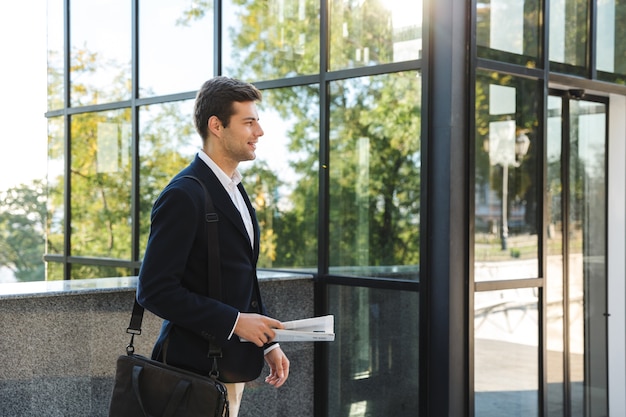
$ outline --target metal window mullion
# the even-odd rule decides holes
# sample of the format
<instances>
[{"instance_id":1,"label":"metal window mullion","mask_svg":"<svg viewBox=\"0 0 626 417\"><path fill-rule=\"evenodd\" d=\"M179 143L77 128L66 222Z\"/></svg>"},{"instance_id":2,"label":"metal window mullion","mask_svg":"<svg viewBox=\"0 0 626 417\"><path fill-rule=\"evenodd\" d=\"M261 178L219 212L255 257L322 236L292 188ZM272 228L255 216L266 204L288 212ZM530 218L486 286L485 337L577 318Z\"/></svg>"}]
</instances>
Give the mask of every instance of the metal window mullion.
<instances>
[{"instance_id":1,"label":"metal window mullion","mask_svg":"<svg viewBox=\"0 0 626 417\"><path fill-rule=\"evenodd\" d=\"M561 119L562 123L561 152L561 170L562 192L561 204L562 216L562 253L563 307L563 405L564 415L567 416L571 415L571 400L572 396L571 389L570 352L569 339L570 339L569 324L570 311L569 294L569 226L570 220L569 216L570 190L569 170L570 164L570 143L569 139L570 133L570 109L568 96L565 93L562 97L562 110Z\"/></svg>"},{"instance_id":2,"label":"metal window mullion","mask_svg":"<svg viewBox=\"0 0 626 417\"><path fill-rule=\"evenodd\" d=\"M596 68L597 56L596 52L597 28L596 20L597 14L597 1L590 0L588 3L589 7L588 20L587 28L588 32L587 57L588 73L589 78L593 80L597 79L597 72Z\"/></svg>"},{"instance_id":3,"label":"metal window mullion","mask_svg":"<svg viewBox=\"0 0 626 417\"><path fill-rule=\"evenodd\" d=\"M68 259L71 254L71 115L67 112L70 105L71 96L70 91L71 86L70 81L71 55L70 26L70 0L64 0L64 73L63 77L64 89L64 154L65 158L64 171L65 180L64 185L64 229L63 270L63 279L67 280L71 279L71 270Z\"/></svg>"},{"instance_id":4,"label":"metal window mullion","mask_svg":"<svg viewBox=\"0 0 626 417\"><path fill-rule=\"evenodd\" d=\"M329 188L330 176L329 172L330 156L329 136L330 124L330 87L328 78L330 46L330 13L328 1L320 1L319 66L319 128L318 183L318 244L317 276L326 276L329 271ZM314 417L327 417L329 406L328 380L329 376L329 348L327 344L316 344L314 351ZM328 312L328 283L318 280L314 287L314 304L315 314L324 314Z\"/></svg>"},{"instance_id":5,"label":"metal window mullion","mask_svg":"<svg viewBox=\"0 0 626 417\"><path fill-rule=\"evenodd\" d=\"M319 83L319 143L318 212L318 273L324 275L329 273L329 209L330 157L329 131L330 127L330 82L327 76L329 70L330 50L329 44L330 40L330 13L328 2L321 2L320 13L320 52Z\"/></svg>"},{"instance_id":6,"label":"metal window mullion","mask_svg":"<svg viewBox=\"0 0 626 417\"><path fill-rule=\"evenodd\" d=\"M131 43L131 101L130 105L131 119L131 222L132 226L131 233L131 262L139 261L140 246L140 176L139 131L139 110L137 104L137 100L139 96L139 31L140 27L139 22L139 0L134 0L132 3L131 20ZM138 274L138 268L136 268L133 273Z\"/></svg>"},{"instance_id":7,"label":"metal window mullion","mask_svg":"<svg viewBox=\"0 0 626 417\"><path fill-rule=\"evenodd\" d=\"M222 0L216 0L214 3L214 60L214 66L213 70L215 75L221 75L222 69L222 11L223 9Z\"/></svg>"},{"instance_id":8,"label":"metal window mullion","mask_svg":"<svg viewBox=\"0 0 626 417\"><path fill-rule=\"evenodd\" d=\"M540 24L541 48L540 58L543 70L542 87L542 104L540 112L541 152L537 158L541 163L540 177L539 182L542 186L540 193L540 218L538 223L541 227L541 231L538 235L539 239L539 273L542 280L542 285L539 289L539 312L538 316L539 324L539 379L538 408L540 417L548 416L547 389L548 391L547 364L548 357L547 340L547 246L548 201L547 196L548 189L547 185L548 177L547 163L548 135L547 120L548 110L550 61L549 56L549 18L550 14L549 1L541 1L541 13L543 17Z\"/></svg>"},{"instance_id":9,"label":"metal window mullion","mask_svg":"<svg viewBox=\"0 0 626 417\"><path fill-rule=\"evenodd\" d=\"M469 19L469 44L468 109L468 128L470 143L468 169L470 181L468 185L469 191L468 205L469 211L469 222L468 229L475 224L476 203L475 198L476 176L476 150L476 76L479 60L477 52L476 28L477 24L477 0L472 0L468 11ZM475 380L474 376L475 368L475 346L474 342L475 336L474 322L475 312L475 292L477 291L475 281L475 235L472 228L468 235L468 283L467 306L467 369L467 409L467 415L473 417L475 413ZM422 241L422 248L428 245L427 236Z\"/></svg>"},{"instance_id":10,"label":"metal window mullion","mask_svg":"<svg viewBox=\"0 0 626 417\"><path fill-rule=\"evenodd\" d=\"M547 107L549 91L548 84L548 68L544 67L544 75L541 80L542 104L539 111L540 137L539 155L535 158L542 164L537 174L536 183L541 185L537 193L539 204L538 219L537 224L541 226L541 231L537 233L538 237L538 252L539 268L538 273L541 280L538 290L539 294L538 307L538 322L539 326L538 333L539 350L538 367L538 382L539 386L538 399L538 405L539 417L548 416L547 391L548 387L547 368L547 316L547 243L547 188L547 147ZM544 53L546 65L550 62Z\"/></svg>"}]
</instances>

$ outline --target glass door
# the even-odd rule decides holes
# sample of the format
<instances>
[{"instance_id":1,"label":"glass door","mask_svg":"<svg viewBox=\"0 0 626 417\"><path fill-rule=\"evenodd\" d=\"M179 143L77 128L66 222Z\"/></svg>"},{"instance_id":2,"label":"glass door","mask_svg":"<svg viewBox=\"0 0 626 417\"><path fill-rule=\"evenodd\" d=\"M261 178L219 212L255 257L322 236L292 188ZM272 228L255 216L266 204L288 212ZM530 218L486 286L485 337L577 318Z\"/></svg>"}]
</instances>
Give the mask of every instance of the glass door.
<instances>
[{"instance_id":1,"label":"glass door","mask_svg":"<svg viewBox=\"0 0 626 417\"><path fill-rule=\"evenodd\" d=\"M547 386L546 399L548 417L602 417L608 415L607 348L607 261L606 257L607 225L607 102L604 98L574 95L566 91L551 91L548 101L547 134L547 190L546 197L548 230L546 243L547 257L545 286L546 302L546 354L545 358Z\"/></svg>"}]
</instances>

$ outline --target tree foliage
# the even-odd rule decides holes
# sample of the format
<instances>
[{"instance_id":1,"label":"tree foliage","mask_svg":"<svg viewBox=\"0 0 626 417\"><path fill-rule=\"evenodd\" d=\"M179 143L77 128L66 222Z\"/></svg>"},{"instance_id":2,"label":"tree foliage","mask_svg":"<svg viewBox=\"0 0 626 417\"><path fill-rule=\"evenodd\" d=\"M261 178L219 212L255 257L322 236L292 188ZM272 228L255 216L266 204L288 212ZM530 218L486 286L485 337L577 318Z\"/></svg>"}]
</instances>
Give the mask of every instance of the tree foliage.
<instances>
[{"instance_id":1,"label":"tree foliage","mask_svg":"<svg viewBox=\"0 0 626 417\"><path fill-rule=\"evenodd\" d=\"M4 192L0 193L0 265L10 269L18 281L37 281L44 279L44 264L42 259L44 250L44 232L46 225L46 209L44 183L40 179L28 184L22 184L11 188Z\"/></svg>"},{"instance_id":2,"label":"tree foliage","mask_svg":"<svg viewBox=\"0 0 626 417\"><path fill-rule=\"evenodd\" d=\"M289 172L280 172L261 160L242 168L247 190L256 208L262 231L260 267L313 268L317 266L319 215L319 172L327 169L330 177L330 250L332 266L361 267L388 265L417 265L419 258L420 147L420 78L415 71L336 81L327 89L315 84L265 90L263 104L285 121L286 148L276 150L288 160ZM132 202L133 178L131 125L133 117L129 109L84 113L70 118L70 177L50 176L48 188L49 206L48 249L63 254L64 221L70 221L69 245L73 256L132 260L133 207ZM231 5L235 23L225 29L232 49L225 74L247 80L260 81L319 72L319 4L315 2L267 2L255 0L236 0ZM191 160L190 144L197 140L187 104L174 102L147 106L140 108L138 200L140 257L149 232L150 212L154 199L174 174ZM388 12L379 0L336 2L331 25L331 64L338 69L391 62L394 36L390 28ZM101 64L110 75L110 62L103 63L86 48L73 52L71 95L81 105L125 100L128 89L126 64L119 64L120 74L105 92L89 84ZM326 93L330 109L329 165L320 166L320 100L321 95ZM80 265L72 265L72 278L130 274L131 269ZM211 1L196 1L176 21L182 25L209 12ZM65 142L49 140L49 159L64 164ZM66 180L70 182L70 219L63 218L63 198ZM62 78L51 68L50 83L61 82ZM51 85L51 92L61 91L62 87ZM346 39L342 36L344 29L351 35Z\"/></svg>"},{"instance_id":3,"label":"tree foliage","mask_svg":"<svg viewBox=\"0 0 626 417\"><path fill-rule=\"evenodd\" d=\"M421 95L420 81L415 72L410 72L346 80L331 84L330 107L330 246L331 266L416 265L419 258L420 109ZM317 41L298 44L301 39L313 40L319 37L319 11L314 3L300 3L277 14L265 9L269 3L252 0L238 0L236 11L238 24L231 27L228 33L236 51L231 69L237 77L253 79L269 79L317 72L319 68ZM390 15L381 2L375 0L362 2L334 2L331 23L330 61L333 68L392 62L393 38L389 25ZM318 201L310 192L319 174L319 95L325 93L317 85L273 90L266 95L267 105L274 108L284 120L295 121L289 131L288 156L302 156L290 164L300 178L291 195L292 201L304 204ZM301 234L277 233L278 252L283 245L291 249L279 259L284 262L303 260L305 254L295 255L297 248L307 248L309 253L314 252L309 243L315 240L316 227L310 222L317 220L310 205L299 207L295 203L289 212L280 212L279 217L295 222L292 227ZM368 161L366 167L359 161L359 141L362 137L368 140ZM359 177L367 177L367 184L359 183ZM362 56L362 62L355 62L356 56ZM367 46L367 61L363 55Z\"/></svg>"}]
</instances>

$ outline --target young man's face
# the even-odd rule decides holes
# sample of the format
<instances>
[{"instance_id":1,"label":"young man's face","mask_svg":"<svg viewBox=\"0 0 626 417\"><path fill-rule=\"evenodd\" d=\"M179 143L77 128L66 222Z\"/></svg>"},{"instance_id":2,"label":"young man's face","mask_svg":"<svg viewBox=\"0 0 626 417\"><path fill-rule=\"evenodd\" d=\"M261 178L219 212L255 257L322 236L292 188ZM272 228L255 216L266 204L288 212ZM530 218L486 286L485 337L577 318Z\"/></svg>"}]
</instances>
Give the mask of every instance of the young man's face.
<instances>
[{"instance_id":1,"label":"young man's face","mask_svg":"<svg viewBox=\"0 0 626 417\"><path fill-rule=\"evenodd\" d=\"M255 151L258 140L264 133L260 125L255 101L248 102L234 102L233 105L234 112L227 127L222 126L223 130L221 137L221 142L225 157L237 163L243 161L254 160L256 157Z\"/></svg>"}]
</instances>

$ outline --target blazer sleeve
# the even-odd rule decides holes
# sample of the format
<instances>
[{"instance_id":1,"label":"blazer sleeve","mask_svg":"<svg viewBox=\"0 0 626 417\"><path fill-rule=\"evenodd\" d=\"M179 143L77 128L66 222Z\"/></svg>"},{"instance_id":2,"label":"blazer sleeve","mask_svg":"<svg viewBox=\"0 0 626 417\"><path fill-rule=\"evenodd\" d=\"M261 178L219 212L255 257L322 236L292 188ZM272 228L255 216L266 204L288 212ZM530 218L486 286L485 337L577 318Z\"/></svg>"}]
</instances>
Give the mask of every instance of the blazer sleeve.
<instances>
[{"instance_id":1,"label":"blazer sleeve","mask_svg":"<svg viewBox=\"0 0 626 417\"><path fill-rule=\"evenodd\" d=\"M206 257L198 255L198 242L207 237L198 235L205 233L203 200L197 197L198 191L192 192L191 185L171 184L164 190L155 203L152 212L150 235L139 275L137 294L138 301L145 308L162 318L196 333L205 339L220 345L225 343L231 333L238 315L237 309L205 295L192 291L187 284L196 280L207 280Z\"/></svg>"}]
</instances>

